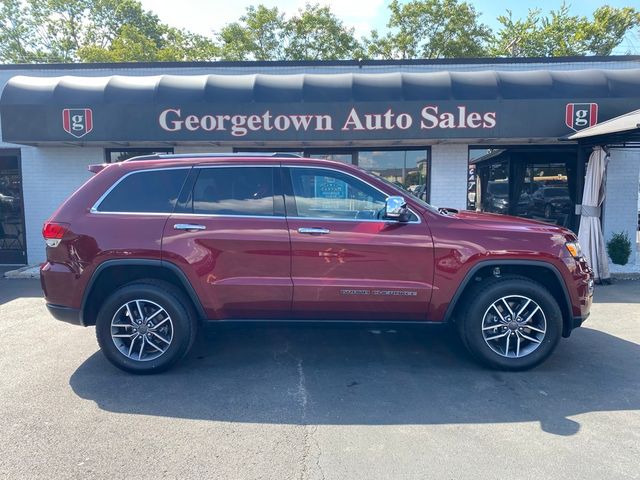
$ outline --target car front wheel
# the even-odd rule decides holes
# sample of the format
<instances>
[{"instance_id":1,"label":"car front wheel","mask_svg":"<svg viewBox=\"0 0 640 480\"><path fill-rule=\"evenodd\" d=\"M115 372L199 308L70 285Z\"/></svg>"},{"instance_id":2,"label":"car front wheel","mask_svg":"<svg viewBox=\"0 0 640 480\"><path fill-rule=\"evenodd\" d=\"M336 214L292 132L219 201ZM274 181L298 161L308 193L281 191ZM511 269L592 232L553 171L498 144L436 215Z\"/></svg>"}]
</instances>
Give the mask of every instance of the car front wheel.
<instances>
[{"instance_id":1,"label":"car front wheel","mask_svg":"<svg viewBox=\"0 0 640 480\"><path fill-rule=\"evenodd\" d=\"M556 347L562 332L562 314L556 301L546 288L536 282L522 277L505 277L486 281L476 287L461 318L460 333L466 346L474 356L484 363L492 367L507 370L524 370L534 367L548 358Z\"/></svg>"},{"instance_id":2,"label":"car front wheel","mask_svg":"<svg viewBox=\"0 0 640 480\"><path fill-rule=\"evenodd\" d=\"M141 374L160 372L169 369L187 353L194 339L197 323L189 303L181 291L168 283L151 280L144 280L123 286L114 292L103 304L96 319L96 334L101 350L110 362L117 367L128 372Z\"/></svg>"}]
</instances>

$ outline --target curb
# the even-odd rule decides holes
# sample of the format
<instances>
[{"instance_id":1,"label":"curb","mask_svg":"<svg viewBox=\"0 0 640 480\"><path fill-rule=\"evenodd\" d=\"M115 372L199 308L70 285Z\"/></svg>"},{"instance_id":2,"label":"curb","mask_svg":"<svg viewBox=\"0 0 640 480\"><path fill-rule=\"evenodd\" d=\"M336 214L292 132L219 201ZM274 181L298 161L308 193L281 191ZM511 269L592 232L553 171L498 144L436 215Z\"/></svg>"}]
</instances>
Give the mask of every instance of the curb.
<instances>
[{"instance_id":1,"label":"curb","mask_svg":"<svg viewBox=\"0 0 640 480\"><path fill-rule=\"evenodd\" d=\"M629 272L625 273L619 272L621 273L611 273L611 278L614 280L640 280L640 272Z\"/></svg>"},{"instance_id":2,"label":"curb","mask_svg":"<svg viewBox=\"0 0 640 480\"><path fill-rule=\"evenodd\" d=\"M4 278L9 279L40 279L40 274L39 265L31 265L12 270L10 270L4 273Z\"/></svg>"}]
</instances>

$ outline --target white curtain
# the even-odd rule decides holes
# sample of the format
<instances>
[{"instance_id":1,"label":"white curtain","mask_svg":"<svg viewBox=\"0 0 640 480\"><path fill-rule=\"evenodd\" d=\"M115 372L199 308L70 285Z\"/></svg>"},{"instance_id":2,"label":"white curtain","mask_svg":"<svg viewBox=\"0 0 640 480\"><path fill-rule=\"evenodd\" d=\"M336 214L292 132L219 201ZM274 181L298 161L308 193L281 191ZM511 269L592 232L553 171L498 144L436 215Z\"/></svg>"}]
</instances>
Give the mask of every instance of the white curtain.
<instances>
[{"instance_id":1,"label":"white curtain","mask_svg":"<svg viewBox=\"0 0 640 480\"><path fill-rule=\"evenodd\" d=\"M609 158L601 147L595 147L589 159L585 181L582 202L580 209L580 221L578 237L583 252L594 272L596 281L609 281L610 277L608 261L600 220L601 207L604 200L604 185L606 178L606 171Z\"/></svg>"}]
</instances>

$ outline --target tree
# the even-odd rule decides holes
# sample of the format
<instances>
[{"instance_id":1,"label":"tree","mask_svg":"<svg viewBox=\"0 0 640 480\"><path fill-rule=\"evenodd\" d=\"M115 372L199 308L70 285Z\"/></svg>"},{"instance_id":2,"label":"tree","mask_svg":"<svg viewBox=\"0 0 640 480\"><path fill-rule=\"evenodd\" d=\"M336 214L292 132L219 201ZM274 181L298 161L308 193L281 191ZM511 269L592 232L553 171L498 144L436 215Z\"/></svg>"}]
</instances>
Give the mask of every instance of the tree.
<instances>
[{"instance_id":1,"label":"tree","mask_svg":"<svg viewBox=\"0 0 640 480\"><path fill-rule=\"evenodd\" d=\"M288 19L277 7L269 8L262 5L248 7L237 23L233 22L225 26L218 34L221 45L222 59L230 60L327 60L351 58L360 46L354 36L354 30L345 26L331 11L329 7L312 4L307 4L304 8L299 10L298 14Z\"/></svg>"},{"instance_id":2,"label":"tree","mask_svg":"<svg viewBox=\"0 0 640 480\"><path fill-rule=\"evenodd\" d=\"M284 52L287 59L296 60L332 60L353 58L353 54L358 50L359 46L354 36L354 29L344 26L343 22L334 15L328 6L306 4L305 8L299 10L298 14L287 21L285 27L285 36L287 43Z\"/></svg>"},{"instance_id":3,"label":"tree","mask_svg":"<svg viewBox=\"0 0 640 480\"><path fill-rule=\"evenodd\" d=\"M491 28L479 22L479 15L471 4L454 0L415 0L402 4L398 0L394 0L389 4L390 16L387 26L389 31L382 36L375 30L371 32L371 37L365 40L365 45L368 55L373 58L398 59L421 58L432 58L473 57L486 55L486 46L491 37Z\"/></svg>"},{"instance_id":4,"label":"tree","mask_svg":"<svg viewBox=\"0 0 640 480\"><path fill-rule=\"evenodd\" d=\"M2 0L0 7L0 62L22 63L39 62L114 61L171 60L209 60L218 57L218 50L210 39L163 24L155 14L144 10L138 0Z\"/></svg>"},{"instance_id":5,"label":"tree","mask_svg":"<svg viewBox=\"0 0 640 480\"><path fill-rule=\"evenodd\" d=\"M495 36L491 51L495 56L531 57L592 55L609 55L618 46L629 31L640 24L640 13L632 7L616 8L608 6L601 7L595 10L592 21L583 16L571 15L568 4L563 3L558 10L553 10L545 17L539 9L530 9L526 18L514 20L511 11L507 11L507 15L499 16L498 20L502 26Z\"/></svg>"},{"instance_id":6,"label":"tree","mask_svg":"<svg viewBox=\"0 0 640 480\"><path fill-rule=\"evenodd\" d=\"M268 8L261 4L256 7L252 6L247 8L245 14L240 17L239 21L228 24L219 32L218 37L221 42L221 54L223 59L228 60L281 60L285 58L284 51L285 22L284 14L279 11L277 7Z\"/></svg>"}]
</instances>

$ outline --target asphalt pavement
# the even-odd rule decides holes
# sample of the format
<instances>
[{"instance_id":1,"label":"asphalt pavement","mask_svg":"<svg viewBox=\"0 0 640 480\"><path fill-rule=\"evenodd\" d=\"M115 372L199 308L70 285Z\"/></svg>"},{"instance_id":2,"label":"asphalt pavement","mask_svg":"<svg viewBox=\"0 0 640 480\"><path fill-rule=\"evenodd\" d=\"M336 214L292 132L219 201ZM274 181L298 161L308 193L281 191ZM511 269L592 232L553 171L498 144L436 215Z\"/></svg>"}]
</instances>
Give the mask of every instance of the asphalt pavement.
<instances>
[{"instance_id":1,"label":"asphalt pavement","mask_svg":"<svg viewBox=\"0 0 640 480\"><path fill-rule=\"evenodd\" d=\"M176 368L164 374L142 377L129 375L112 367L97 349L94 330L56 322L47 314L37 280L1 280L0 285L0 478L196 478L219 479L551 479L613 479L640 478L640 281L624 281L598 288L591 318L567 340L563 340L551 359L531 372L507 373L488 370L475 364L447 328L392 326L376 328L344 327L242 326L211 330L201 337L191 354Z\"/></svg>"}]
</instances>

